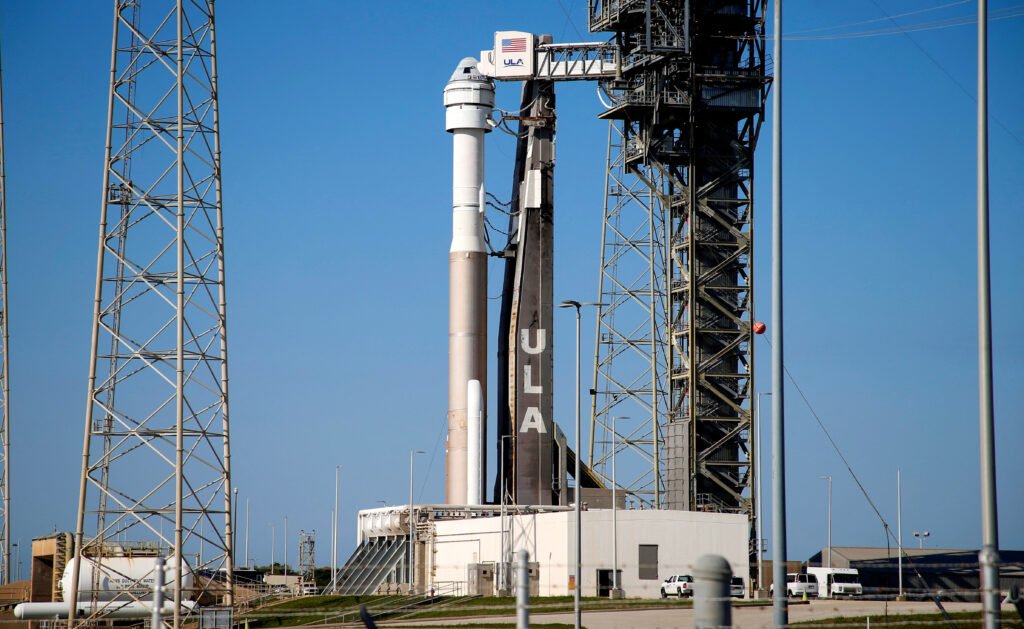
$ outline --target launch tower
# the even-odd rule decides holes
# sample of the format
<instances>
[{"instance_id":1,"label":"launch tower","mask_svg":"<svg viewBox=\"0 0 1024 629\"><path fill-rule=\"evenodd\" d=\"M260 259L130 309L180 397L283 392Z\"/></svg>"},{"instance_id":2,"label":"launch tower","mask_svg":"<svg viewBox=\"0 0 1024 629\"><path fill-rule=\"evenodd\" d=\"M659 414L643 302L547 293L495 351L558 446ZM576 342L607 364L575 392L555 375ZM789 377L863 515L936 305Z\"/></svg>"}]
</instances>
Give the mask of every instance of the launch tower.
<instances>
[{"instance_id":1,"label":"launch tower","mask_svg":"<svg viewBox=\"0 0 1024 629\"><path fill-rule=\"evenodd\" d=\"M609 106L602 117L611 121L601 272L601 290L596 343L590 460L595 471L608 483L613 444L618 444L619 479L628 468L633 474L624 486L635 498L655 508L743 513L755 518L751 493L755 469L751 447L753 261L753 158L767 90L762 0L589 0L589 25L592 32L612 31L621 50L621 76L601 83ZM620 434L612 434L614 415L632 418L618 424Z\"/></svg>"}]
</instances>

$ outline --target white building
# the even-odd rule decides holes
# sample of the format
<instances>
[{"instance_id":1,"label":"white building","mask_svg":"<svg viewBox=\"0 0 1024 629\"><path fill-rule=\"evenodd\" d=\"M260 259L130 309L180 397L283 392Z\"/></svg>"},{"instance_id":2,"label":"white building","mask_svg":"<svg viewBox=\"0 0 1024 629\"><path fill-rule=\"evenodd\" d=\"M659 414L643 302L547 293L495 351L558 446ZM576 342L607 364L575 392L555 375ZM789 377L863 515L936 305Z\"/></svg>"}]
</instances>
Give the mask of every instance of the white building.
<instances>
[{"instance_id":1,"label":"white building","mask_svg":"<svg viewBox=\"0 0 1024 629\"><path fill-rule=\"evenodd\" d=\"M434 521L432 534L418 542L417 572L441 592L464 582L467 591L472 591L473 572L482 564L493 566L494 575L500 575L503 540L507 540L506 562L522 548L530 552L530 561L538 563L534 593L543 596L569 596L575 560L575 513L570 510L507 515L504 519L497 517L480 517ZM672 574L692 574L697 558L704 554L720 554L728 560L735 575L748 580L748 521L745 515L662 510L618 510L617 515L617 553L621 587L626 597L652 598L660 596L660 582ZM604 589L610 584L613 562L612 511L608 509L590 509L582 512L582 596L599 596L599 580Z\"/></svg>"}]
</instances>

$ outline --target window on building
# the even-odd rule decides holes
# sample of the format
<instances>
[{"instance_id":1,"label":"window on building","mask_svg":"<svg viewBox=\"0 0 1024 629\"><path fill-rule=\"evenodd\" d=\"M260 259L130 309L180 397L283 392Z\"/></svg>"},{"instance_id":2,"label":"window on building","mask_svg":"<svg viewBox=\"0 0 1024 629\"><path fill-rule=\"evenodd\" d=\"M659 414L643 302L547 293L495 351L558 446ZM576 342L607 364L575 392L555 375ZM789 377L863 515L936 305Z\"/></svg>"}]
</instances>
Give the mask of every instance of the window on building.
<instances>
[{"instance_id":1,"label":"window on building","mask_svg":"<svg viewBox=\"0 0 1024 629\"><path fill-rule=\"evenodd\" d=\"M658 580L658 545L642 544L638 546L639 554L639 558L638 562L639 570L638 578L642 580Z\"/></svg>"}]
</instances>

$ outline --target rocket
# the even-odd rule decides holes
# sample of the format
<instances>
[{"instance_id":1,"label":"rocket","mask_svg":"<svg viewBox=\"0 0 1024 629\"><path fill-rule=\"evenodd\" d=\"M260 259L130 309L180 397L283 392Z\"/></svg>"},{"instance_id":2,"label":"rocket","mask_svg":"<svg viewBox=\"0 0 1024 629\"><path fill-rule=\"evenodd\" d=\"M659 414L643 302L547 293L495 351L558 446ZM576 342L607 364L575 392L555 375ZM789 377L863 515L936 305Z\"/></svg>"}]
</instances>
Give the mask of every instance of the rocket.
<instances>
[{"instance_id":1,"label":"rocket","mask_svg":"<svg viewBox=\"0 0 1024 629\"><path fill-rule=\"evenodd\" d=\"M481 73L476 59L468 57L460 61L444 90L446 129L453 136L453 182L452 239L449 256L449 355L448 422L446 469L446 501L450 504L480 504L483 469L483 453L480 444L485 441L486 359L487 309L487 253L484 237L484 138L492 129L490 119L494 104L495 92L493 80ZM469 404L474 406L475 424L472 444L469 438ZM470 462L479 469L470 471ZM479 447L481 452L469 452Z\"/></svg>"}]
</instances>

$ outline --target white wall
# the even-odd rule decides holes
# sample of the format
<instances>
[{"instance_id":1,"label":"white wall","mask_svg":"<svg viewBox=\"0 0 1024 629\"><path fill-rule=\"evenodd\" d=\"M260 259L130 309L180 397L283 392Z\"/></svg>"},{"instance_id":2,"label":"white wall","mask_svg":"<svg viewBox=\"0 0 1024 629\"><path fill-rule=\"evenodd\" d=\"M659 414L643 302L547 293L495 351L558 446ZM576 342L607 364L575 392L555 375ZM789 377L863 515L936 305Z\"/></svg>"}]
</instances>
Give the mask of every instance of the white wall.
<instances>
[{"instance_id":1,"label":"white wall","mask_svg":"<svg viewBox=\"0 0 1024 629\"><path fill-rule=\"evenodd\" d=\"M697 557L710 553L723 555L731 564L735 575L746 577L748 570L748 525L746 516L740 515L678 511L620 510L618 514L618 566L621 571L621 585L627 597L659 597L660 580L674 573L692 573ZM575 571L574 512L557 512L508 517L513 533L513 552L523 548L529 551L531 560L540 563L539 590L542 596L569 595L568 576ZM475 518L466 520L436 522L432 580L436 583L452 581L466 582L468 563L500 562L501 518ZM612 569L611 510L592 509L583 512L583 579L581 592L585 596L595 596L597 592L597 569ZM638 549L639 544L658 544L659 574L657 580L639 580Z\"/></svg>"}]
</instances>

